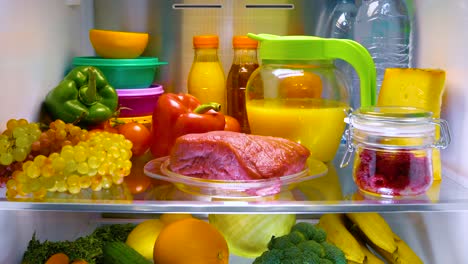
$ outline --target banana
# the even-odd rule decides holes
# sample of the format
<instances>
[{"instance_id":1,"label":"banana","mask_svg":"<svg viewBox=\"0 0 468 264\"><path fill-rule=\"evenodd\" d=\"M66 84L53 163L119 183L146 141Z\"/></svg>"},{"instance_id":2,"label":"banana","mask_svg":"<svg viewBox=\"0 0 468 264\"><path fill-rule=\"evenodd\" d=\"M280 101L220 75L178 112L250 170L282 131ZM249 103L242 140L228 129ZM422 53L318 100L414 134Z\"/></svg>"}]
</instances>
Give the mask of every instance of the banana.
<instances>
[{"instance_id":1,"label":"banana","mask_svg":"<svg viewBox=\"0 0 468 264\"><path fill-rule=\"evenodd\" d=\"M399 237L395 234L394 235L394 239L398 249L395 253L391 254L379 248L374 248L377 252L391 264L423 264L422 260L418 257L416 253Z\"/></svg>"},{"instance_id":2,"label":"banana","mask_svg":"<svg viewBox=\"0 0 468 264\"><path fill-rule=\"evenodd\" d=\"M356 228L354 227L350 227L352 228L349 228L350 233L353 235L358 242L361 248L361 249L365 255L365 259L364 264L385 264L382 260L371 252L365 242L361 236L362 233Z\"/></svg>"},{"instance_id":3,"label":"banana","mask_svg":"<svg viewBox=\"0 0 468 264\"><path fill-rule=\"evenodd\" d=\"M355 237L358 242L359 242L361 249L365 255L365 259L364 263L367 264L385 264L382 260L371 252L368 248L364 242L360 237Z\"/></svg>"},{"instance_id":4,"label":"banana","mask_svg":"<svg viewBox=\"0 0 468 264\"><path fill-rule=\"evenodd\" d=\"M360 246L358 242L354 237L347 229L345 225L345 220L344 215L340 214L324 214L320 219L318 225L324 229L327 234L327 240L339 248L343 251L348 262L353 262L363 264L365 259L365 255L362 251Z\"/></svg>"},{"instance_id":5,"label":"banana","mask_svg":"<svg viewBox=\"0 0 468 264\"><path fill-rule=\"evenodd\" d=\"M391 254L395 253L397 249L397 245L394 239L394 235L392 230L383 218L377 213L347 213L346 215L357 227L359 231L365 238L366 242L373 245L373 247L377 247L383 251Z\"/></svg>"}]
</instances>

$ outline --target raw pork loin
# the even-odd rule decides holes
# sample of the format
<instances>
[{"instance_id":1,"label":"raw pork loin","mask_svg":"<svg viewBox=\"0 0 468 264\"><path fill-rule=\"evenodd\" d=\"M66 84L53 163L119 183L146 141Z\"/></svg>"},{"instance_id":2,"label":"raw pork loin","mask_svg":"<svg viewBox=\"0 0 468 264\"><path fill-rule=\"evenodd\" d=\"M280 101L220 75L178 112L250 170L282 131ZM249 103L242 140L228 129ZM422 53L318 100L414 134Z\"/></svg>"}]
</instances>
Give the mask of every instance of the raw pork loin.
<instances>
[{"instance_id":1,"label":"raw pork loin","mask_svg":"<svg viewBox=\"0 0 468 264\"><path fill-rule=\"evenodd\" d=\"M241 180L264 179L283 176L297 173L305 169L306 161L310 154L309 150L300 144L287 139L276 137L252 135L234 132L224 131L213 131L213 132L194 134L189 134L179 137L176 141L170 155L170 169L174 172L187 176L209 179L226 180Z\"/></svg>"}]
</instances>

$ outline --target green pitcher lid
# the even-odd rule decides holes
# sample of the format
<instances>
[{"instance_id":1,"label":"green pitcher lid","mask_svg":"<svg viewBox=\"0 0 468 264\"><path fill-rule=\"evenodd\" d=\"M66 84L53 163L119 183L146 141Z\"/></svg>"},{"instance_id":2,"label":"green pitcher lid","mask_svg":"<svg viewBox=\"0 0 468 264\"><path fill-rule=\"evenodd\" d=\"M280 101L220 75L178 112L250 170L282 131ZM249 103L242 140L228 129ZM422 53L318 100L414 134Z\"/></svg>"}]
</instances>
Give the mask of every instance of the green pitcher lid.
<instances>
[{"instance_id":1,"label":"green pitcher lid","mask_svg":"<svg viewBox=\"0 0 468 264\"><path fill-rule=\"evenodd\" d=\"M247 33L248 37L259 41L259 58L262 60L293 60L302 61L325 60L341 59L351 64L357 72L360 80L361 102L361 106L368 106L375 105L376 101L376 69L372 58L368 51L361 45L357 42L346 39L323 38L314 36L280 36L268 34L257 34Z\"/></svg>"},{"instance_id":2,"label":"green pitcher lid","mask_svg":"<svg viewBox=\"0 0 468 264\"><path fill-rule=\"evenodd\" d=\"M286 60L314 60L320 57L320 59L325 59L321 55L323 52L323 42L320 42L321 38L314 36L280 36L268 34L257 34L248 33L248 37L260 41L259 52L259 59Z\"/></svg>"}]
</instances>

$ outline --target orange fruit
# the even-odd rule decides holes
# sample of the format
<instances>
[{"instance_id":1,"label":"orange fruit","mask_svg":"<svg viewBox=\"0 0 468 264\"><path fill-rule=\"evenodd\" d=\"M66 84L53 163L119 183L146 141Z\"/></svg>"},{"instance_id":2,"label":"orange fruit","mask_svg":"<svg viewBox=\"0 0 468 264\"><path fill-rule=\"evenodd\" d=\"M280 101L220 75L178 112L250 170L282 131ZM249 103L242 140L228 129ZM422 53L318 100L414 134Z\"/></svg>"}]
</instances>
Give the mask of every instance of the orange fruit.
<instances>
[{"instance_id":1,"label":"orange fruit","mask_svg":"<svg viewBox=\"0 0 468 264\"><path fill-rule=\"evenodd\" d=\"M194 218L188 218L183 220L177 221L165 226L161 231L155 243L153 256L155 264L184 264L188 263L193 264L227 264L229 260L229 252L227 242L221 233L212 225L204 221Z\"/></svg>"},{"instance_id":2,"label":"orange fruit","mask_svg":"<svg viewBox=\"0 0 468 264\"><path fill-rule=\"evenodd\" d=\"M170 224L174 222L189 218L193 218L191 214L183 213L176 214L168 213L166 214L162 214L159 219L166 225Z\"/></svg>"},{"instance_id":3,"label":"orange fruit","mask_svg":"<svg viewBox=\"0 0 468 264\"><path fill-rule=\"evenodd\" d=\"M46 263L44 264L68 264L69 262L69 258L66 254L62 253L57 253L53 255L46 261Z\"/></svg>"},{"instance_id":4,"label":"orange fruit","mask_svg":"<svg viewBox=\"0 0 468 264\"><path fill-rule=\"evenodd\" d=\"M123 59L131 59L139 57L144 51L148 43L148 33L127 32L104 30L91 29L89 32L89 36L91 43L95 50L98 55L104 58Z\"/></svg>"},{"instance_id":5,"label":"orange fruit","mask_svg":"<svg viewBox=\"0 0 468 264\"><path fill-rule=\"evenodd\" d=\"M90 264L86 261L81 259L77 260L75 260L70 264Z\"/></svg>"},{"instance_id":6,"label":"orange fruit","mask_svg":"<svg viewBox=\"0 0 468 264\"><path fill-rule=\"evenodd\" d=\"M322 91L323 87L321 79L317 74L309 72L302 72L302 74L294 75L283 78L280 82L279 87L279 93L282 98L322 98Z\"/></svg>"}]
</instances>

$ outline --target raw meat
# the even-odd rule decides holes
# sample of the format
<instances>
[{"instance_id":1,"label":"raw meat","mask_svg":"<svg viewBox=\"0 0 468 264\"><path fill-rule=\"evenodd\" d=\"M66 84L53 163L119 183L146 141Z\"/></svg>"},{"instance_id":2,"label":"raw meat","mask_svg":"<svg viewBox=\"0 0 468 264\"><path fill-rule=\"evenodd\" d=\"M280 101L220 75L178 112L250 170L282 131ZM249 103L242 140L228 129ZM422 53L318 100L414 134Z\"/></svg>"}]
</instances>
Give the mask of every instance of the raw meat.
<instances>
[{"instance_id":1,"label":"raw meat","mask_svg":"<svg viewBox=\"0 0 468 264\"><path fill-rule=\"evenodd\" d=\"M172 171L183 175L208 179L227 180L241 180L264 179L294 174L304 170L306 165L306 161L310 154L309 150L300 144L287 139L276 137L252 135L234 132L224 131L215 131L207 133L190 134L179 137L176 141L170 156L170 168Z\"/></svg>"}]
</instances>

